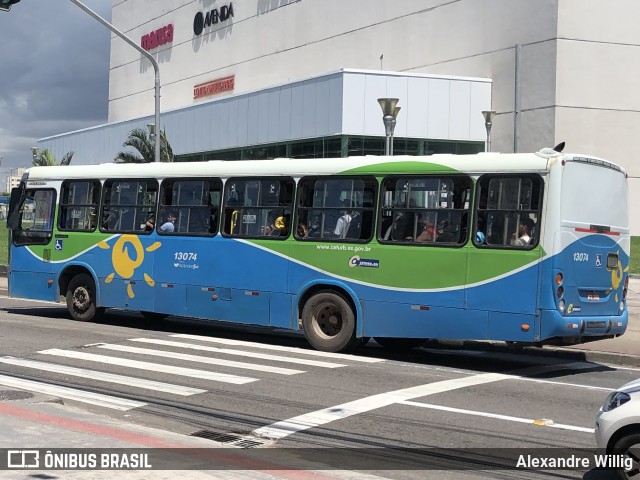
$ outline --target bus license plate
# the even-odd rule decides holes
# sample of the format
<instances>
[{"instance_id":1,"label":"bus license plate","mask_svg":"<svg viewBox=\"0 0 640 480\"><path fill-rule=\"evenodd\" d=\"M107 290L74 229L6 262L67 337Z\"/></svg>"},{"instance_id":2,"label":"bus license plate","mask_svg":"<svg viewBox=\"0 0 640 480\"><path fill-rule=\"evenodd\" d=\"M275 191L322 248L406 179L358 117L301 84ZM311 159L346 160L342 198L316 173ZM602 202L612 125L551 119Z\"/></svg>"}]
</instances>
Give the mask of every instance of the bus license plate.
<instances>
[{"instance_id":1,"label":"bus license plate","mask_svg":"<svg viewBox=\"0 0 640 480\"><path fill-rule=\"evenodd\" d=\"M599 293L595 291L589 291L591 292L587 292L587 299L590 301L596 301L600 300Z\"/></svg>"}]
</instances>

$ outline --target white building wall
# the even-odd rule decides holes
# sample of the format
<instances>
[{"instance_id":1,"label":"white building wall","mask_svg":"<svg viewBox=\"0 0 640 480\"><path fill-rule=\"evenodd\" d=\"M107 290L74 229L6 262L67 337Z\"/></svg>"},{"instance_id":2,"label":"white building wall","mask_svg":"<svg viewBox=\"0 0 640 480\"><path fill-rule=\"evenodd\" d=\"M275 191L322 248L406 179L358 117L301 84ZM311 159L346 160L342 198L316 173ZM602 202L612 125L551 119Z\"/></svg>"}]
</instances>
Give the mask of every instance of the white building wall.
<instances>
[{"instance_id":1,"label":"white building wall","mask_svg":"<svg viewBox=\"0 0 640 480\"><path fill-rule=\"evenodd\" d=\"M228 96L165 112L161 115L161 128L165 129L175 155L341 135L385 136L378 98L392 96L403 98L395 132L395 136L482 142L487 136L481 115L474 115L476 109L485 110L491 106L491 83L489 79L452 77L418 74L402 74L391 72L344 70L257 91ZM112 162L132 128L146 129L146 125L154 121L153 115L148 116L54 136L39 141L39 147L49 149L59 158L72 149L75 153L73 163L91 164Z\"/></svg>"}]
</instances>

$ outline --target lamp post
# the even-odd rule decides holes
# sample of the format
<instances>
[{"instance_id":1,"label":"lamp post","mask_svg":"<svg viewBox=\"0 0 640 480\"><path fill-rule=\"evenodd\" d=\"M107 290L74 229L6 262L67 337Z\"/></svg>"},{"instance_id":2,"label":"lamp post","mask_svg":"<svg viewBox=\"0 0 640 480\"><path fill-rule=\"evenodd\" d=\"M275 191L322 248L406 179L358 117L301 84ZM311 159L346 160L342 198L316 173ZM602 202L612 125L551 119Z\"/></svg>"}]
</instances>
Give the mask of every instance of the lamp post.
<instances>
[{"instance_id":1,"label":"lamp post","mask_svg":"<svg viewBox=\"0 0 640 480\"><path fill-rule=\"evenodd\" d=\"M37 147L31 147L32 157L34 163L39 153L39 148Z\"/></svg>"},{"instance_id":2,"label":"lamp post","mask_svg":"<svg viewBox=\"0 0 640 480\"><path fill-rule=\"evenodd\" d=\"M117 35L127 43L133 47L149 60L154 68L155 76L155 124L159 129L160 123L160 82L159 67L157 62L154 57L132 40L126 35L78 0L69 0L84 11L104 26ZM156 142L155 149L155 162L160 162L160 146L159 142Z\"/></svg>"},{"instance_id":3,"label":"lamp post","mask_svg":"<svg viewBox=\"0 0 640 480\"><path fill-rule=\"evenodd\" d=\"M485 124L487 135L486 147L485 151L490 153L491 149L491 131L493 120L496 114L496 112L492 110L488 111L482 111L483 116L485 120Z\"/></svg>"},{"instance_id":4,"label":"lamp post","mask_svg":"<svg viewBox=\"0 0 640 480\"><path fill-rule=\"evenodd\" d=\"M379 98L378 101L383 113L383 123L385 127L386 142L385 145L385 156L393 155L393 137L397 116L401 108L397 106L399 99L397 98Z\"/></svg>"}]
</instances>

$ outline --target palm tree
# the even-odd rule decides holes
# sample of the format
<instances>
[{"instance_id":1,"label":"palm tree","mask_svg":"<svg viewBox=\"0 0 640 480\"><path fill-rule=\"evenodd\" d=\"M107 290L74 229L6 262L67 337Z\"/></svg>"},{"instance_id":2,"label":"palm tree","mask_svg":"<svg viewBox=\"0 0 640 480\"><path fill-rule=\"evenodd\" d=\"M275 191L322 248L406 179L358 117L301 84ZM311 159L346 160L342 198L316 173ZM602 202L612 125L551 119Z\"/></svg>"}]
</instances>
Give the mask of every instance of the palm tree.
<instances>
[{"instance_id":1,"label":"palm tree","mask_svg":"<svg viewBox=\"0 0 640 480\"><path fill-rule=\"evenodd\" d=\"M131 130L127 139L122 146L125 147L130 147L136 150L139 154L122 151L117 154L114 160L117 163L151 163L155 161L155 139L150 137L145 130L138 128ZM172 149L166 135L164 128L160 133L160 162L173 162L174 160Z\"/></svg>"},{"instance_id":2,"label":"palm tree","mask_svg":"<svg viewBox=\"0 0 640 480\"><path fill-rule=\"evenodd\" d=\"M54 166L58 165L57 159L53 153L48 149L43 149L34 156L32 160L32 166ZM61 160L59 165L64 166L69 165L75 152L71 151L65 154Z\"/></svg>"}]
</instances>

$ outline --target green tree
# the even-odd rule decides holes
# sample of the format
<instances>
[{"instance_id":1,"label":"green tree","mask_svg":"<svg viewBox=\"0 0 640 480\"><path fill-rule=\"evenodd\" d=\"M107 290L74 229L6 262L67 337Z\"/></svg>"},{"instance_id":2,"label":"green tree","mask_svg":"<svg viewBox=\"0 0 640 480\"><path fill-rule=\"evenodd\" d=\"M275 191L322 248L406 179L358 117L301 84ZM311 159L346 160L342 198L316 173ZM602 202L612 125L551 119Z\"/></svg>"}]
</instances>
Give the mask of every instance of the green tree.
<instances>
[{"instance_id":1,"label":"green tree","mask_svg":"<svg viewBox=\"0 0 640 480\"><path fill-rule=\"evenodd\" d=\"M54 154L48 149L43 149L34 156L32 160L32 166L54 166L58 165L58 162ZM64 166L69 165L75 152L71 151L65 154L60 162L59 165Z\"/></svg>"},{"instance_id":2,"label":"green tree","mask_svg":"<svg viewBox=\"0 0 640 480\"><path fill-rule=\"evenodd\" d=\"M122 151L117 154L114 160L117 163L151 163L155 161L155 139L148 135L146 131L138 128L131 130L128 137L122 145L124 147L130 147L137 151L138 154L131 152ZM174 162L174 157L171 146L167 138L164 128L160 133L160 162Z\"/></svg>"}]
</instances>

